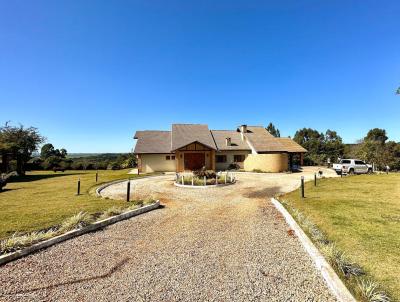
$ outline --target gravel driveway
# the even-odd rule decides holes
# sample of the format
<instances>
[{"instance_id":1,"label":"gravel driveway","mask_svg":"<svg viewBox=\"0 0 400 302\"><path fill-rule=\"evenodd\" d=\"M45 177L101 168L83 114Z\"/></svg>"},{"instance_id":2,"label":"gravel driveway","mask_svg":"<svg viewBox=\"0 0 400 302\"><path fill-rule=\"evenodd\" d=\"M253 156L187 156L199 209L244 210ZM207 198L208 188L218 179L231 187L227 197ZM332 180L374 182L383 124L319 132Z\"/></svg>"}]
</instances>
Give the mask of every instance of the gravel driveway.
<instances>
[{"instance_id":1,"label":"gravel driveway","mask_svg":"<svg viewBox=\"0 0 400 302\"><path fill-rule=\"evenodd\" d=\"M231 186L203 190L199 189L176 188L172 183L172 175L133 181L132 186L138 196L151 194L160 199L165 207L116 224L98 232L84 235L0 267L0 301L301 301L335 301L320 275L314 268L313 263L289 229L284 220L267 199L275 193L291 190L297 186L301 173L291 174L237 174L238 183ZM117 184L104 190L105 195L114 197L123 196L126 184ZM313 170L302 173L309 178L313 178Z\"/></svg>"}]
</instances>

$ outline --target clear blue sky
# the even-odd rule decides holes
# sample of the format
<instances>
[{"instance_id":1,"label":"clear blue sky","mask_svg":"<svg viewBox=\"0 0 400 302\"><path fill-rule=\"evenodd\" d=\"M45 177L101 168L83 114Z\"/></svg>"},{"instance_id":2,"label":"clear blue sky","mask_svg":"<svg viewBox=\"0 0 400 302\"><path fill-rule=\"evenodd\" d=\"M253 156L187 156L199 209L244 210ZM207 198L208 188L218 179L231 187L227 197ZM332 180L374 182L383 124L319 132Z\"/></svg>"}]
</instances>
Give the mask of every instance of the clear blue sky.
<instances>
[{"instance_id":1,"label":"clear blue sky","mask_svg":"<svg viewBox=\"0 0 400 302\"><path fill-rule=\"evenodd\" d=\"M394 94L400 83L400 1L306 1L105 1L16 1L0 0L0 122L11 121L38 128L56 148L65 147L70 152L128 152L133 146L132 136L136 130L153 129L169 129L171 123L207 123L213 129L231 129L240 124L266 124L271 121L279 128L284 136L293 136L296 130L303 127L311 127L323 131L329 128L337 131L349 143L364 136L371 127L386 128L391 139L400 140L400 97Z\"/></svg>"}]
</instances>

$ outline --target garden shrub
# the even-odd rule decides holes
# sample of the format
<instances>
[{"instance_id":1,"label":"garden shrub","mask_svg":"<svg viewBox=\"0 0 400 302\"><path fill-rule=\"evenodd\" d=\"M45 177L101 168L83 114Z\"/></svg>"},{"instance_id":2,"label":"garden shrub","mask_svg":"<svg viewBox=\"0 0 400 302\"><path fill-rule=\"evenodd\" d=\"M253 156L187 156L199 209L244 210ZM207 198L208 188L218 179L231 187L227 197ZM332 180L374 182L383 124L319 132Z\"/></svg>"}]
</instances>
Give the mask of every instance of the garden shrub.
<instances>
[{"instance_id":1,"label":"garden shrub","mask_svg":"<svg viewBox=\"0 0 400 302\"><path fill-rule=\"evenodd\" d=\"M207 170L204 168L202 168L202 169L194 171L193 170L193 175L199 178L204 178L205 176L207 180L208 179L216 178L216 174L215 171L211 170Z\"/></svg>"},{"instance_id":2,"label":"garden shrub","mask_svg":"<svg viewBox=\"0 0 400 302\"><path fill-rule=\"evenodd\" d=\"M111 163L107 166L107 170L119 170L121 168L119 163L115 162L112 163Z\"/></svg>"},{"instance_id":3,"label":"garden shrub","mask_svg":"<svg viewBox=\"0 0 400 302\"><path fill-rule=\"evenodd\" d=\"M240 166L236 163L232 163L228 166L228 170L239 170L240 168Z\"/></svg>"}]
</instances>

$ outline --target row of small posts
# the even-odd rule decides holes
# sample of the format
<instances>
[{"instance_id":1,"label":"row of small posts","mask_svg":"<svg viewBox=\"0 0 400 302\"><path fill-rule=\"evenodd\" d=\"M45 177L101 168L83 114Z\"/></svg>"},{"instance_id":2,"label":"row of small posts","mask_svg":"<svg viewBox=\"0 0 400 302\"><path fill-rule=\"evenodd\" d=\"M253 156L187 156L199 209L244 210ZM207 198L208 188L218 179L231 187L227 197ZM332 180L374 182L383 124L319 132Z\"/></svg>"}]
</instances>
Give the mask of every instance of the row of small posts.
<instances>
[{"instance_id":1,"label":"row of small posts","mask_svg":"<svg viewBox=\"0 0 400 302\"><path fill-rule=\"evenodd\" d=\"M178 172L176 175L176 183L180 183L179 182L183 185L185 185L184 180L184 175L181 175L180 178ZM227 184L228 173L225 173L224 183ZM233 181L233 177L231 172L229 175L230 180L231 184ZM191 184L193 187L194 185L194 175L192 175ZM207 179L205 175L204 177L204 186L208 185L207 184ZM215 185L218 185L218 175L216 175L215 181L216 179Z\"/></svg>"},{"instance_id":2,"label":"row of small posts","mask_svg":"<svg viewBox=\"0 0 400 302\"><path fill-rule=\"evenodd\" d=\"M300 190L301 198L305 198L305 189L304 180L304 176L301 176L301 186ZM318 174L314 173L314 186L317 186L317 175Z\"/></svg>"},{"instance_id":3,"label":"row of small posts","mask_svg":"<svg viewBox=\"0 0 400 302\"><path fill-rule=\"evenodd\" d=\"M77 191L76 195L80 195L80 191L81 183L80 178L78 178L77 187ZM95 181L97 184L98 180L98 171L96 171L95 177Z\"/></svg>"}]
</instances>

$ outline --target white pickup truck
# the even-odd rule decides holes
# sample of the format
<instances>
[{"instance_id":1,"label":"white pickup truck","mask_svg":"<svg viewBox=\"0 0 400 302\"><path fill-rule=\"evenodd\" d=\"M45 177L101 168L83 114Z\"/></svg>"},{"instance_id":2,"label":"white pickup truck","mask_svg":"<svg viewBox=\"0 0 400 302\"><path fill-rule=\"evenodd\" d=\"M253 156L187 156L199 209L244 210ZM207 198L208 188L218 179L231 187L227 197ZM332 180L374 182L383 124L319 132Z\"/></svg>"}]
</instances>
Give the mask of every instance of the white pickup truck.
<instances>
[{"instance_id":1,"label":"white pickup truck","mask_svg":"<svg viewBox=\"0 0 400 302\"><path fill-rule=\"evenodd\" d=\"M333 164L333 168L336 172L338 175L343 174L363 174L372 173L372 165L367 164L364 162L360 160L356 159L343 159L337 164Z\"/></svg>"}]
</instances>

